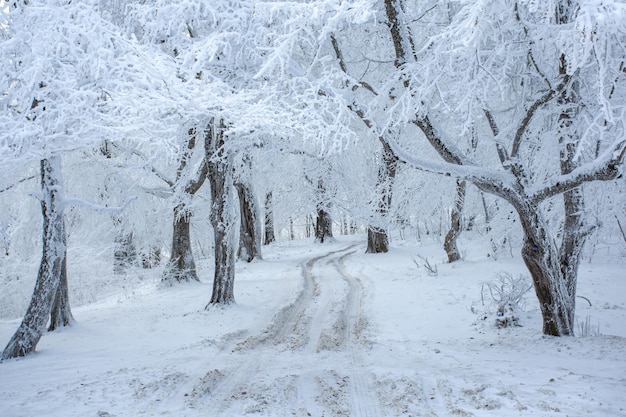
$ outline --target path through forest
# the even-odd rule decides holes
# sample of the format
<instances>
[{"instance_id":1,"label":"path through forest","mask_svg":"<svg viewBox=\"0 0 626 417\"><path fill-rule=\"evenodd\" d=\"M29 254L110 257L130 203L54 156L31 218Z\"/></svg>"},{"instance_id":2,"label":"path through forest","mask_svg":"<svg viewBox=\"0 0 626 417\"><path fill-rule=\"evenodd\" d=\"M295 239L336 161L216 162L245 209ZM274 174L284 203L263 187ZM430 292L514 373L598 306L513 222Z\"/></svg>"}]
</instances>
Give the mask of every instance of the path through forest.
<instances>
[{"instance_id":1,"label":"path through forest","mask_svg":"<svg viewBox=\"0 0 626 417\"><path fill-rule=\"evenodd\" d=\"M303 417L360 416L446 417L451 415L483 417L625 415L626 403L615 386L625 386L626 313L623 265L609 260L582 266L580 292L592 302L579 306L579 316L592 318L605 335L576 338L548 338L541 335L541 314L531 293L519 314L522 327L498 329L493 325L496 315L479 293L485 281L504 269L516 274L525 272L522 261L514 257L493 262L476 248L460 263L444 265L445 254L439 245L399 245L386 255L365 255L363 241L356 236L321 245L304 242L284 242L267 247L262 261L237 264L236 305L204 309L212 286L207 282L165 286L159 284L160 270L134 288L119 277L110 277L120 291L117 295L75 308L76 325L44 336L34 356L0 364L0 416L101 417L160 416L173 417L240 416ZM18 319L0 320L0 339L7 341L19 323ZM439 265L436 277L415 261L415 252ZM199 263L200 276L211 276L211 260Z\"/></svg>"},{"instance_id":2,"label":"path through forest","mask_svg":"<svg viewBox=\"0 0 626 417\"><path fill-rule=\"evenodd\" d=\"M235 415L239 412L258 412L265 414L272 409L276 412L273 402L282 397L281 404L287 404L290 409L281 411L284 415L321 416L382 416L374 388L375 382L364 360L370 342L362 335L368 319L361 314L364 290L362 280L346 271L343 261L357 250L354 244L310 259L301 263L302 290L295 301L277 314L269 327L259 334L242 339L234 337L225 345L220 354L227 357L228 369L210 371L208 376L214 375L214 386L208 388L210 396L204 399L218 408L218 415Z\"/></svg>"}]
</instances>

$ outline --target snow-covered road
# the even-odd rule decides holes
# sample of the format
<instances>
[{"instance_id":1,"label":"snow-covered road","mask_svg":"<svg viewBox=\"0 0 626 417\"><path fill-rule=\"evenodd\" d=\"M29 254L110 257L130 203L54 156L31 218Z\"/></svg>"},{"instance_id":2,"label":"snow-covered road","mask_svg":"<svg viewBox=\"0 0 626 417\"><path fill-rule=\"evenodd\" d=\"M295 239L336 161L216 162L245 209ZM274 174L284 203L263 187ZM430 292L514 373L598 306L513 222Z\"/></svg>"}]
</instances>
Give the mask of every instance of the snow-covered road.
<instances>
[{"instance_id":1,"label":"snow-covered road","mask_svg":"<svg viewBox=\"0 0 626 417\"><path fill-rule=\"evenodd\" d=\"M626 404L621 387L626 386L626 283L619 279L623 265L618 261L583 265L579 291L592 302L579 305L579 317L591 317L605 336L578 338L546 338L540 334L540 315L532 293L519 317L524 327L496 330L489 307L480 296L481 286L498 271L525 272L520 259L512 258L493 261L478 253L455 265L444 264L445 255L438 245L400 244L386 255L365 255L363 241L358 237L342 238L330 245L315 245L310 242L285 242L266 248L265 260L237 264L236 305L203 310L212 290L209 282L164 287L158 284L159 271L141 286L129 287L118 281L119 294L74 309L77 325L45 336L34 356L0 364L0 416L14 417L237 416L419 416L426 417L469 416L625 416ZM0 320L0 342L5 343L20 322L16 320ZM433 276L415 261L416 253L438 265L438 275ZM199 264L201 276L212 276L209 261Z\"/></svg>"}]
</instances>

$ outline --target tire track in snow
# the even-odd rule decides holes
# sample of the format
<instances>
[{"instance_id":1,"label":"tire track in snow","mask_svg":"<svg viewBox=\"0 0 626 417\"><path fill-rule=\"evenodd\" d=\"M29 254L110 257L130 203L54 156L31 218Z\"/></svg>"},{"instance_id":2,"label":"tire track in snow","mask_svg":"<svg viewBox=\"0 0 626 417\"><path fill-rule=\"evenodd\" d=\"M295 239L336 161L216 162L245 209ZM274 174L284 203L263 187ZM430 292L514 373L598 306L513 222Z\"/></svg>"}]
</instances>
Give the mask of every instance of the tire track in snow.
<instances>
[{"instance_id":1,"label":"tire track in snow","mask_svg":"<svg viewBox=\"0 0 626 417\"><path fill-rule=\"evenodd\" d=\"M371 384L367 382L366 369L361 350L358 346L363 342L361 333L365 324L364 318L362 314L363 299L365 291L362 281L357 277L349 273L345 265L346 258L356 252L352 251L338 258L333 265L342 278L348 284L348 289L345 307L343 311L345 326L343 334L343 343L347 348L350 360L349 364L351 415L360 417L381 416L382 413Z\"/></svg>"},{"instance_id":2,"label":"tire track in snow","mask_svg":"<svg viewBox=\"0 0 626 417\"><path fill-rule=\"evenodd\" d=\"M241 342L237 343L234 349L240 351L252 349L260 345L272 345L287 344L287 348L293 350L306 345L306 337L299 340L294 340L294 335L310 333L306 329L310 324L307 319L306 311L313 303L315 298L320 292L318 279L313 273L313 266L318 263L326 259L354 248L356 244L355 244L317 256L300 264L303 287L293 303L285 307L274 316L270 325L259 335L252 336Z\"/></svg>"},{"instance_id":3,"label":"tire track in snow","mask_svg":"<svg viewBox=\"0 0 626 417\"><path fill-rule=\"evenodd\" d=\"M229 356L227 360L229 365L226 369L209 371L210 376L219 373L219 377L209 386L202 386L203 390L210 395L211 402L220 416L232 407L234 401L250 396L250 390L255 388L254 383L255 377L262 374L263 367L269 365L280 367L281 356L276 347L282 345L289 351L297 354L301 352L314 363L323 323L324 309L328 307L329 300L320 308L319 303L321 291L318 278L313 272L314 266L354 248L354 244L313 258L301 264L301 273L303 280L303 287L294 302L275 315L271 323L261 334L249 337L242 341L230 340L223 352ZM314 387L322 376L313 366L310 371L289 369L289 363L282 366L289 377L296 377L293 372L297 374L297 387L305 386L304 397L300 391L291 406L300 406L300 410L309 410L320 411L326 407L315 403L315 399L310 397L315 391Z\"/></svg>"}]
</instances>

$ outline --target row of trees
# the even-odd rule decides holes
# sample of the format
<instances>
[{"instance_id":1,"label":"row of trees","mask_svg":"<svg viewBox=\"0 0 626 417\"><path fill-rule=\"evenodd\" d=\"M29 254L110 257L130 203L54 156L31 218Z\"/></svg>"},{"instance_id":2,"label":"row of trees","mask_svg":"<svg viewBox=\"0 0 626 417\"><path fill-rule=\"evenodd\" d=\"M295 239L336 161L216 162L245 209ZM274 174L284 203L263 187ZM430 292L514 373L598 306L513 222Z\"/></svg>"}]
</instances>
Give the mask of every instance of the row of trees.
<instances>
[{"instance_id":1,"label":"row of trees","mask_svg":"<svg viewBox=\"0 0 626 417\"><path fill-rule=\"evenodd\" d=\"M368 253L387 252L400 172L428 172L455 178L450 188L456 196L450 207L451 227L444 241L450 262L461 258L456 244L469 183L474 185L485 208L484 221L489 221L488 194L508 203L517 214L523 235L522 256L530 272L541 307L546 335L572 335L578 265L585 240L598 227L586 210L584 183L620 179L626 144L624 129L624 3L566 0L539 2L521 0L405 2L401 0L330 0L306 2L218 1L207 4L195 1L35 0L11 2L1 15L2 164L8 192L24 179L23 168L39 163L43 225L43 254L35 291L24 320L1 356L5 359L33 352L52 314L51 328L72 322L68 300L65 209L79 204L112 216L120 224L117 251L121 260L132 251L133 234L123 226L127 207L135 204L110 180L103 181L94 199L69 199L63 191L62 159L99 158L118 172L142 172L139 189L151 198L166 198L173 217L171 255L163 279L168 282L197 280L190 230L192 216L200 213L196 197L208 183L215 266L211 304L233 303L235 257L249 261L260 256L261 230L269 243L273 238L272 206L277 175L291 176L299 191L307 187L316 210L316 237L321 243L331 238L333 204L367 223ZM263 194L266 207L263 229L253 181L258 177L269 178ZM337 184L354 183L371 192L340 195Z\"/></svg>"}]
</instances>

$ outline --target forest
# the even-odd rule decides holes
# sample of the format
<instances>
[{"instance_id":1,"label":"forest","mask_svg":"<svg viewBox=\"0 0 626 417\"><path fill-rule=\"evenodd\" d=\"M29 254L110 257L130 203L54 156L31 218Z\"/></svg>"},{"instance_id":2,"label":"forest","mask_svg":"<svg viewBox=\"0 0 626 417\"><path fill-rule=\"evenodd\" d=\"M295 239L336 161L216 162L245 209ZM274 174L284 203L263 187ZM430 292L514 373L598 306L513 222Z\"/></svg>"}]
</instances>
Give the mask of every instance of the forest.
<instances>
[{"instance_id":1,"label":"forest","mask_svg":"<svg viewBox=\"0 0 626 417\"><path fill-rule=\"evenodd\" d=\"M506 274L512 292L528 287L541 318L532 330L544 336L580 336L576 305L593 305L587 294L577 292L580 265L601 255L618 261L626 255L626 182L623 176L626 142L626 3L620 0L294 0L290 1L236 0L6 0L0 14L0 247L0 319L16 324L1 354L2 362L31 355L46 335L76 324L72 307L92 304L139 284L147 276L162 289L203 283L203 309L209 312L236 310L239 272L258 266L306 241L318 257L301 263L304 296L317 259L347 250L337 242L349 242L365 265L403 251L407 241L439 247L446 257L406 256L403 261L435 276L439 269L468 261L468 248L482 247L481 257L499 265L515 257L528 284ZM348 288L369 291L354 276L357 266L342 274ZM512 326L507 301L501 301L501 327ZM349 314L361 314L348 296ZM345 258L333 260L340 274Z\"/></svg>"},{"instance_id":2,"label":"forest","mask_svg":"<svg viewBox=\"0 0 626 417\"><path fill-rule=\"evenodd\" d=\"M0 330L6 382L23 367L78 352L81 335L100 323L119 322L120 346L130 343L133 332L155 332L153 320L166 317L172 335L160 348L206 349L225 362L197 372L176 354L159 353L153 384L145 373L131 378L121 350L110 369L101 364L93 371L125 380L138 405L115 414L191 415L212 397L215 415L518 415L529 408L547 416L569 406L552 404L554 388L532 385L541 401L530 406L530 394L490 385L504 373L512 385L524 385L506 364L489 375L474 370L456 380L405 374L420 354L420 343L444 361L428 371L460 372L454 361L470 362L469 353L448 354L440 332L461 317L477 315L476 334L456 329L466 352L476 352L477 366L488 362L491 347L517 351L512 360L527 364L521 349L528 349L535 363L557 372L544 360L564 346L592 362L604 349L623 358L626 347L618 322L612 322L616 336L582 345L574 339L594 333L589 317L581 324L579 310L599 309L619 321L625 293L618 271L626 255L626 181L622 173L626 154L626 3L621 0L274 0L5 0L0 13ZM618 416L626 406L609 387L624 384L621 361L584 363L604 399L563 389L557 394L579 398L571 407ZM76 415L114 416L102 407L125 396L123 389L95 404L90 396ZM443 305L464 305L473 292L497 304L483 316L476 305L437 316ZM406 329L422 320L424 339L394 334L393 325ZM551 382L576 378L573 390L586 386L583 373L574 377L540 375ZM387 352L399 348L401 370L389 371ZM49 339L68 351L39 353L40 342ZM323 372L326 355L347 364ZM498 336L525 321L521 336ZM527 294L536 315L518 310ZM4 408L8 415L30 415L31 409ZM110 342L100 333L86 350ZM98 312L114 299L121 301L101 318ZM254 382L268 364L268 382ZM312 370L294 371L301 361L310 362ZM485 331L481 322L487 318L498 328ZM488 283L487 271L497 274L499 284ZM153 343L137 348L157 355ZM92 358L76 354L78 366ZM415 404L397 405L414 396Z\"/></svg>"}]
</instances>

